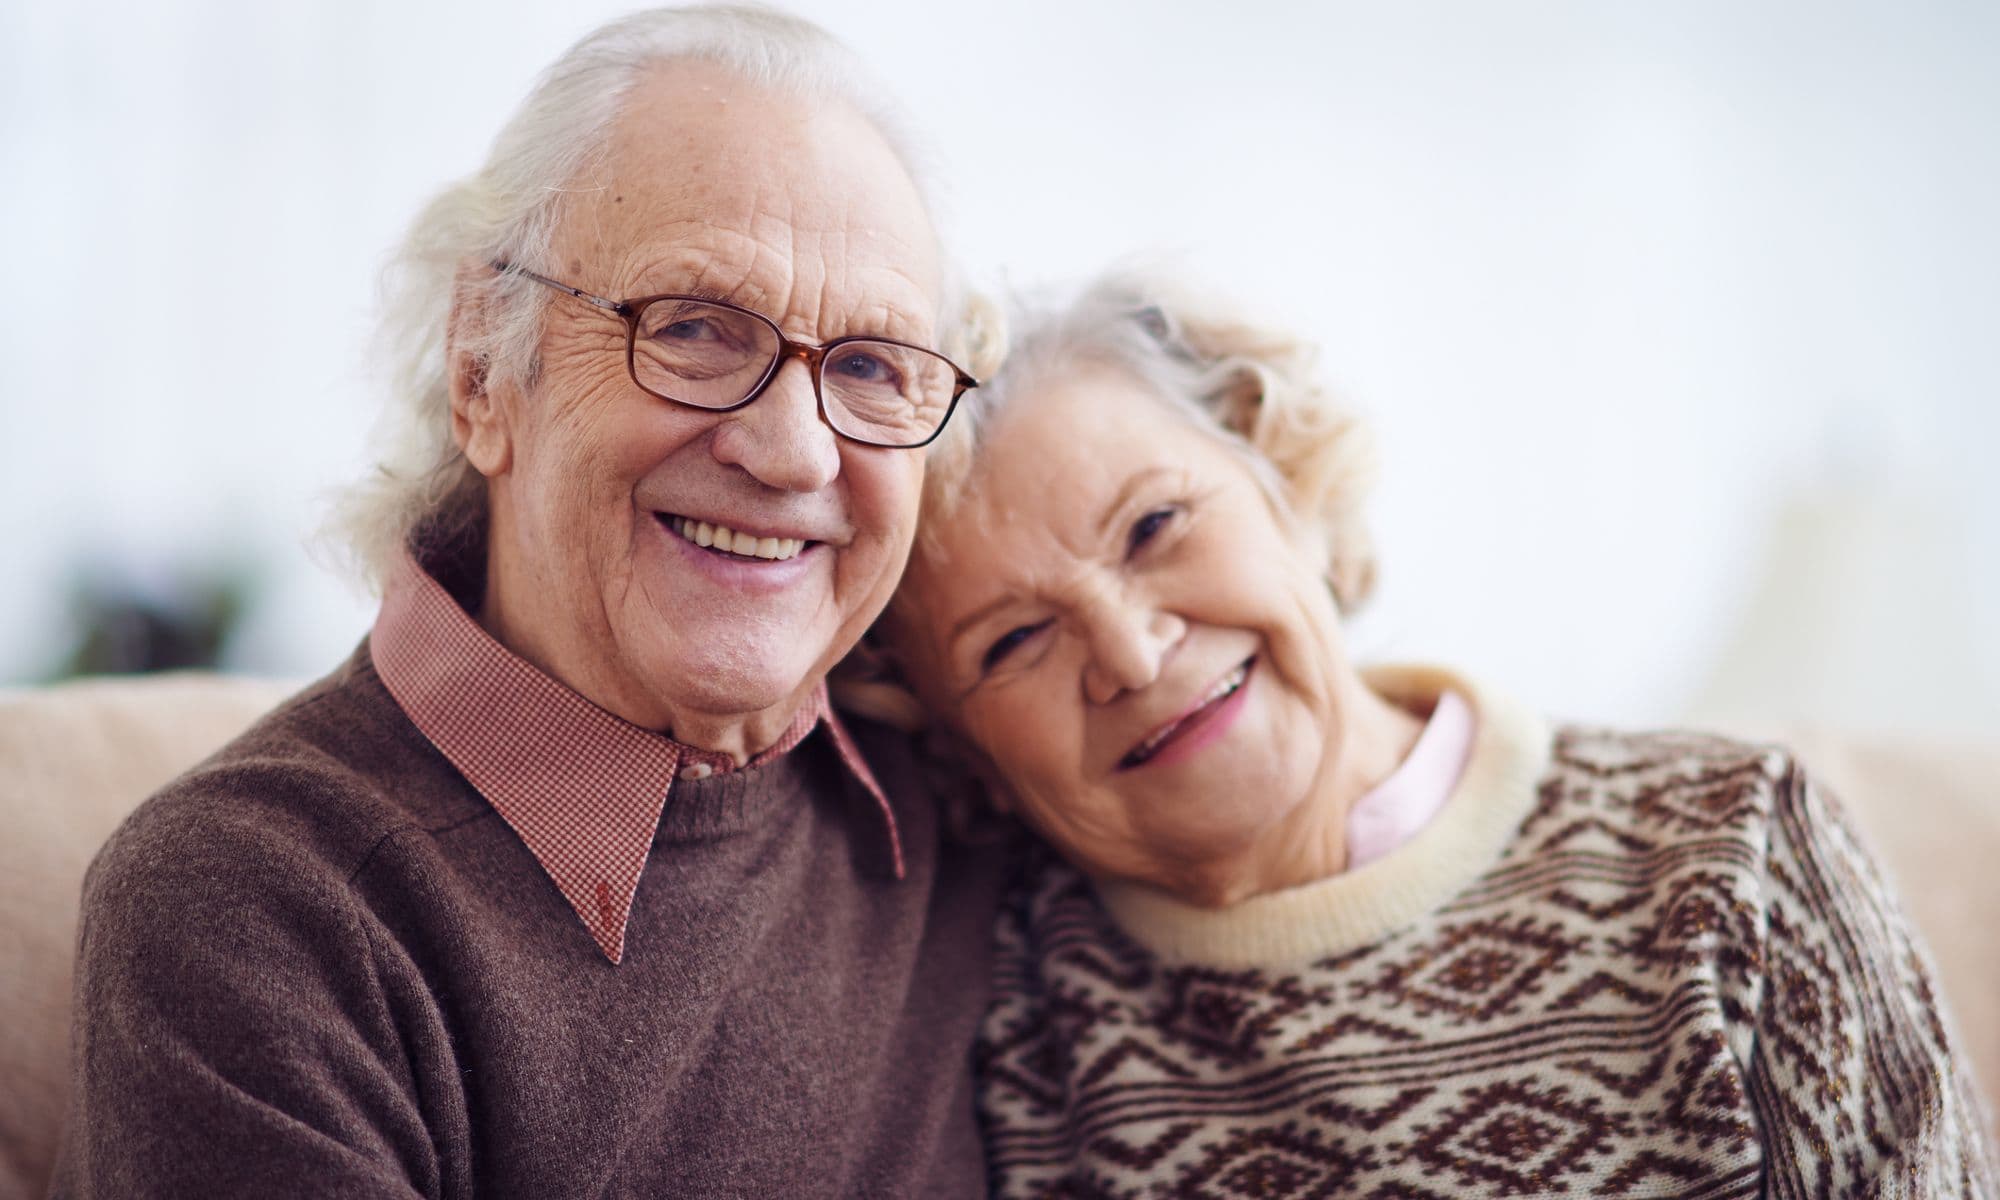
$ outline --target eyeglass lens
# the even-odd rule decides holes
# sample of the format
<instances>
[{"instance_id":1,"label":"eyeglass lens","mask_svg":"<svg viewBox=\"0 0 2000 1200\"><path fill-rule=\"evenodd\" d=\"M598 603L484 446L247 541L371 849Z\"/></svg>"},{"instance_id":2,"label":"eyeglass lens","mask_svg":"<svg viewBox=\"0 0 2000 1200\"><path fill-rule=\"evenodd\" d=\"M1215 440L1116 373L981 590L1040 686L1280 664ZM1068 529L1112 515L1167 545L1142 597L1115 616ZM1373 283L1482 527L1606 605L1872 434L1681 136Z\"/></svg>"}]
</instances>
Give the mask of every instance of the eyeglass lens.
<instances>
[{"instance_id":1,"label":"eyeglass lens","mask_svg":"<svg viewBox=\"0 0 2000 1200\"><path fill-rule=\"evenodd\" d=\"M649 303L638 315L631 363L636 382L648 390L688 405L728 409L747 398L763 379L781 349L776 329L749 313L692 299L672 298ZM885 445L915 444L931 438L950 411L957 378L955 369L939 355L890 342L853 338L835 343L821 362L818 384L829 422L850 438Z\"/></svg>"}]
</instances>

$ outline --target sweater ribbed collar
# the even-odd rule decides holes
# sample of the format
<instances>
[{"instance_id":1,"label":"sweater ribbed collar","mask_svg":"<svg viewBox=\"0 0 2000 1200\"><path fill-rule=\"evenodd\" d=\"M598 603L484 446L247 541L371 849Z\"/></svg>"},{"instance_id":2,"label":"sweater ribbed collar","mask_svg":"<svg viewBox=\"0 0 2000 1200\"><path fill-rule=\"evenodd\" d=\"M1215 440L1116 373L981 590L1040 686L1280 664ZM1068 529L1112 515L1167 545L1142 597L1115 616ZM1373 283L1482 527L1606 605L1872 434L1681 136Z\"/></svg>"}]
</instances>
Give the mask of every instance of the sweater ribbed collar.
<instances>
[{"instance_id":1,"label":"sweater ribbed collar","mask_svg":"<svg viewBox=\"0 0 2000 1200\"><path fill-rule=\"evenodd\" d=\"M1385 699L1416 712L1428 711L1444 691L1455 691L1470 702L1476 721L1471 757L1443 809L1419 832L1388 855L1357 869L1213 910L1188 904L1159 889L1136 883L1098 880L1096 887L1109 913L1130 936L1167 961L1202 964L1230 970L1297 964L1339 955L1373 944L1438 908L1492 867L1532 809L1550 754L1551 729L1539 715L1442 668L1385 665L1363 671L1364 681Z\"/></svg>"}]
</instances>

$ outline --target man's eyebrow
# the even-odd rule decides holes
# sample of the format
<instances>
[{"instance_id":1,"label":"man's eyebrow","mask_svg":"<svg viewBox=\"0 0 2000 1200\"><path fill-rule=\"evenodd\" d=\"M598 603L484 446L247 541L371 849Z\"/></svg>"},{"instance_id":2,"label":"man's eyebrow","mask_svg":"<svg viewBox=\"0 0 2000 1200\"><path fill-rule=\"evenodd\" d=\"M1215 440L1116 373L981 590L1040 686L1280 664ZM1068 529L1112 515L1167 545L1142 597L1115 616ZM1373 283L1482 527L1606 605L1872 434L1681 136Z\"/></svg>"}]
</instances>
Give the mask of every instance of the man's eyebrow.
<instances>
[{"instance_id":1,"label":"man's eyebrow","mask_svg":"<svg viewBox=\"0 0 2000 1200\"><path fill-rule=\"evenodd\" d=\"M935 334L936 320L924 316L924 306L919 303L906 304L899 298L878 295L860 309L846 315L840 323L838 336L879 337L922 344L921 339Z\"/></svg>"}]
</instances>

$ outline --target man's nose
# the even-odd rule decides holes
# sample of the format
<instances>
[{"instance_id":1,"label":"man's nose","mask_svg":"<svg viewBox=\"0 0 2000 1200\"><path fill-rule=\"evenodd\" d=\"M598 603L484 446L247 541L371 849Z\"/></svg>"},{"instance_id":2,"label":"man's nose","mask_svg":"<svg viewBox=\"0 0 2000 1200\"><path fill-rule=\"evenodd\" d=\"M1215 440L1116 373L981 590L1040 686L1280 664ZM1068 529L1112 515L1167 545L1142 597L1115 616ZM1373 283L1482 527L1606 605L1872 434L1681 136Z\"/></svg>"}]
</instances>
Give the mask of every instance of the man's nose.
<instances>
[{"instance_id":1,"label":"man's nose","mask_svg":"<svg viewBox=\"0 0 2000 1200\"><path fill-rule=\"evenodd\" d=\"M720 462L740 467L764 485L790 492L814 492L829 485L840 473L840 452L837 435L821 418L810 369L805 362L787 356L765 388L748 406L727 415L713 437L713 453Z\"/></svg>"},{"instance_id":2,"label":"man's nose","mask_svg":"<svg viewBox=\"0 0 2000 1200\"><path fill-rule=\"evenodd\" d=\"M1109 592L1091 598L1084 608L1082 624L1088 650L1083 681L1086 699L1093 704L1107 704L1123 693L1148 686L1158 678L1167 660L1186 634L1184 620L1140 598Z\"/></svg>"}]
</instances>

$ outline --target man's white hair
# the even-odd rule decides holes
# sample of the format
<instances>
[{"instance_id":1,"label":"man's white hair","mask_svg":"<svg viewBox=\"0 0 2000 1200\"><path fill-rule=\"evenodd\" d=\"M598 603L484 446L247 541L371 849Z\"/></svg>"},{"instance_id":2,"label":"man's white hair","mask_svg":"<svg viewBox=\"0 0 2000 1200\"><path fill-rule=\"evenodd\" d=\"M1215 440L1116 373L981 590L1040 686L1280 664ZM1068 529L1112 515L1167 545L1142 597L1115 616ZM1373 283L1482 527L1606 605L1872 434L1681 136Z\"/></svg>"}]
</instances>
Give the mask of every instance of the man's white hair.
<instances>
[{"instance_id":1,"label":"man's white hair","mask_svg":"<svg viewBox=\"0 0 2000 1200\"><path fill-rule=\"evenodd\" d=\"M459 343L498 382L531 382L550 290L515 274L465 269L501 261L544 272L551 239L582 176L599 166L628 93L652 69L665 62L695 60L724 66L750 83L814 102L845 102L876 126L913 179L935 224L937 213L926 163L893 100L848 48L810 22L763 7L720 5L649 9L604 25L580 40L549 67L499 134L480 170L442 190L420 213L385 273L381 347L392 366L388 404L377 430L377 466L341 498L331 528L368 581L379 585L403 547L458 543L484 526L485 483L461 453L452 435L446 343L456 290L470 288L486 319L462 331ZM957 275L944 255L947 289L939 330L947 352L972 353L956 341Z\"/></svg>"}]
</instances>

